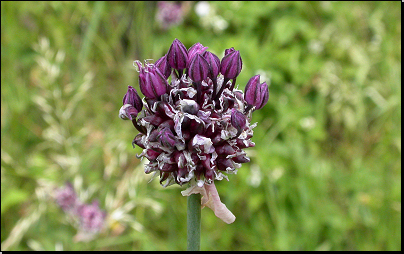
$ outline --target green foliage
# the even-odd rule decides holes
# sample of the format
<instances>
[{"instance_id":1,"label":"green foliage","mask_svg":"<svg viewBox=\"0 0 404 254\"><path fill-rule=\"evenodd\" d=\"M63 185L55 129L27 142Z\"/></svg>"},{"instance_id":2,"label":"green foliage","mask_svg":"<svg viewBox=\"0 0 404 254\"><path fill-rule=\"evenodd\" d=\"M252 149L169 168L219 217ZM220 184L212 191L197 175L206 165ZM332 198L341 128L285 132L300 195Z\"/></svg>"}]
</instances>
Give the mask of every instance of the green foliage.
<instances>
[{"instance_id":1,"label":"green foliage","mask_svg":"<svg viewBox=\"0 0 404 254\"><path fill-rule=\"evenodd\" d=\"M141 149L130 147L137 130L117 117L128 84L138 89L137 74L132 64L134 60L157 59L166 53L173 40L178 37L188 48L198 41L222 58L225 48L233 47L241 52L244 68L236 81L242 90L250 77L258 73L271 85L268 105L254 113L253 122L258 122L253 139L257 146L246 150L252 159L227 180L216 184L222 200L236 216L236 222L228 225L219 220L208 207L202 210L201 250L401 250L401 8L399 2L287 2L231 1L210 3L210 15L198 17L193 1L182 24L163 31L155 21L156 2L9 2L1 1L1 248L5 250L186 250L186 198L179 193L183 188L173 186L163 190L156 179L147 184L150 175L143 174L143 164L135 156ZM97 199L109 215L105 230L94 240L87 243L73 241L77 231L52 199L52 190L70 180L85 203Z\"/></svg>"}]
</instances>

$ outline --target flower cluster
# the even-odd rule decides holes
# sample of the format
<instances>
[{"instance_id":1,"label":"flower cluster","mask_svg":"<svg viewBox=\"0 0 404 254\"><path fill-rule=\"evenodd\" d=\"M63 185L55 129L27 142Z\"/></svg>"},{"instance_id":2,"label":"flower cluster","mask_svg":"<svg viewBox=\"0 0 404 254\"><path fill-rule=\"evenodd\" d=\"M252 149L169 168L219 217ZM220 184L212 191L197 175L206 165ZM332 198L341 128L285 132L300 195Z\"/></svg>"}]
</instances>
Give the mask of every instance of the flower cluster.
<instances>
[{"instance_id":1,"label":"flower cluster","mask_svg":"<svg viewBox=\"0 0 404 254\"><path fill-rule=\"evenodd\" d=\"M157 4L156 20L162 29L166 30L172 26L178 25L182 23L184 19L184 17L187 13L189 8L190 2L188 1L175 2L163 1L159 1Z\"/></svg>"},{"instance_id":2,"label":"flower cluster","mask_svg":"<svg viewBox=\"0 0 404 254\"><path fill-rule=\"evenodd\" d=\"M149 174L153 172L160 177L160 183L165 187L175 183L182 185L189 182L198 188L213 184L214 180L228 179L227 174L236 173L241 164L250 161L243 149L256 145L251 140L255 124L250 124L252 112L263 107L268 102L268 87L266 82L260 83L260 75L253 76L248 82L244 92L235 88L236 79L242 70L242 60L240 56L240 52L232 48L225 50L225 55L221 60L200 43L195 44L188 49L176 38L167 53L154 63L134 61L139 73L139 88L145 97L142 101L136 90L130 85L123 99L123 104L118 115L125 120L131 120L133 124L140 132L131 143L145 149L138 157L145 157L151 162L145 165L145 173Z\"/></svg>"},{"instance_id":3,"label":"flower cluster","mask_svg":"<svg viewBox=\"0 0 404 254\"><path fill-rule=\"evenodd\" d=\"M75 191L71 183L67 183L66 186L59 188L55 191L55 199L58 204L78 225L79 233L76 235L75 240L80 241L87 241L92 239L96 234L100 232L104 225L106 215L105 211L100 210L97 200L90 204L84 204L79 200Z\"/></svg>"}]
</instances>

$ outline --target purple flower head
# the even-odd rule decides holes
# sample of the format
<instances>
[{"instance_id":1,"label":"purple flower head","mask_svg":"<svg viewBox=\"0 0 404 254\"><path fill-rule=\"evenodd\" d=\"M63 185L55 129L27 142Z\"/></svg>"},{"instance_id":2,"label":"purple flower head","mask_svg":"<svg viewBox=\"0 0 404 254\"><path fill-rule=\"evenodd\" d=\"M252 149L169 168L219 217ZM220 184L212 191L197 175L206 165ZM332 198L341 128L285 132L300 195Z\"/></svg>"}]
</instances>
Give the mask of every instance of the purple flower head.
<instances>
[{"instance_id":1,"label":"purple flower head","mask_svg":"<svg viewBox=\"0 0 404 254\"><path fill-rule=\"evenodd\" d=\"M240 51L235 51L232 47L233 51L229 49L227 54L223 57L221 62L220 71L223 75L225 78L232 79L236 78L240 73L242 68L242 60L240 56Z\"/></svg>"},{"instance_id":2,"label":"purple flower head","mask_svg":"<svg viewBox=\"0 0 404 254\"><path fill-rule=\"evenodd\" d=\"M196 53L189 66L189 71L188 69L189 77L195 82L199 82L203 80L205 80L209 73L209 65L208 63L203 56L198 53Z\"/></svg>"},{"instance_id":3,"label":"purple flower head","mask_svg":"<svg viewBox=\"0 0 404 254\"><path fill-rule=\"evenodd\" d=\"M99 232L102 228L104 224L106 213L100 209L97 201L95 201L91 204L85 204L81 205L78 209L78 216L80 220L80 227L82 231L87 232L95 233Z\"/></svg>"},{"instance_id":4,"label":"purple flower head","mask_svg":"<svg viewBox=\"0 0 404 254\"><path fill-rule=\"evenodd\" d=\"M188 49L188 54L187 67L188 69L191 62L196 54L201 54L201 55L205 52L208 47L204 47L203 45L198 42L199 43L196 43Z\"/></svg>"},{"instance_id":5,"label":"purple flower head","mask_svg":"<svg viewBox=\"0 0 404 254\"><path fill-rule=\"evenodd\" d=\"M267 102L268 96L266 83L259 84L259 77L249 81L246 90L246 94L239 90L233 89L236 77L240 74L242 67L241 53L233 48L227 49L221 63L217 56L210 52L198 42L187 51L185 47L179 40L175 38L166 56L158 60L155 65L148 64L144 67L136 60L139 70L139 85L142 92L146 97L143 102L144 106L133 123L140 132L131 143L144 149L138 157L145 157L149 161L145 166L144 173L152 173L160 177L160 184L165 187L174 184L183 185L189 183L191 187L182 194L189 195L193 193L200 193L204 196L205 204L214 210L216 215L228 223L234 222L235 217L220 200L213 181L228 180L228 174L235 174L242 164L250 161L243 149L256 145L251 140L255 124L251 124L251 107L260 108ZM171 73L171 80L168 85L169 71L165 72L167 64L174 69ZM187 71L183 71L189 62ZM232 81L229 88L230 78ZM125 111L126 115L132 116Z\"/></svg>"},{"instance_id":6,"label":"purple flower head","mask_svg":"<svg viewBox=\"0 0 404 254\"><path fill-rule=\"evenodd\" d=\"M255 106L256 111L257 110L261 108L267 103L269 95L268 87L266 83L267 82L264 82L260 84L260 75L255 75L249 80L245 88L245 92L244 97L245 101L251 106Z\"/></svg>"},{"instance_id":7,"label":"purple flower head","mask_svg":"<svg viewBox=\"0 0 404 254\"><path fill-rule=\"evenodd\" d=\"M106 216L106 212L100 209L97 201L95 201L91 204L83 204L78 198L71 183L67 182L65 187L59 188L56 190L55 195L56 202L59 204L66 214L71 220L75 222L75 227L78 227L78 232L74 238L75 241L88 241L93 239L101 230L104 224Z\"/></svg>"},{"instance_id":8,"label":"purple flower head","mask_svg":"<svg viewBox=\"0 0 404 254\"><path fill-rule=\"evenodd\" d=\"M213 80L214 79L216 79L220 71L220 59L214 54L208 51L205 51L203 55L203 56L207 61L209 65L209 72L208 77Z\"/></svg>"},{"instance_id":9,"label":"purple flower head","mask_svg":"<svg viewBox=\"0 0 404 254\"><path fill-rule=\"evenodd\" d=\"M172 69L170 65L168 63L166 55L165 55L155 62L155 64L160 71L163 75L165 79L169 79L168 78L171 74Z\"/></svg>"},{"instance_id":10,"label":"purple flower head","mask_svg":"<svg viewBox=\"0 0 404 254\"><path fill-rule=\"evenodd\" d=\"M177 39L175 39L170 47L170 48L167 54L167 59L169 64L173 69L182 70L186 68L187 66L188 55L186 47L182 44L182 42Z\"/></svg>"},{"instance_id":11,"label":"purple flower head","mask_svg":"<svg viewBox=\"0 0 404 254\"><path fill-rule=\"evenodd\" d=\"M156 18L157 21L163 29L167 29L172 26L180 24L183 20L184 16L184 12L181 3L175 3L171 2L159 1L157 5L157 9Z\"/></svg>"},{"instance_id":12,"label":"purple flower head","mask_svg":"<svg viewBox=\"0 0 404 254\"><path fill-rule=\"evenodd\" d=\"M73 211L76 207L79 202L75 191L71 183L67 182L65 187L60 188L56 190L55 197L56 201L61 208L65 211Z\"/></svg>"}]
</instances>

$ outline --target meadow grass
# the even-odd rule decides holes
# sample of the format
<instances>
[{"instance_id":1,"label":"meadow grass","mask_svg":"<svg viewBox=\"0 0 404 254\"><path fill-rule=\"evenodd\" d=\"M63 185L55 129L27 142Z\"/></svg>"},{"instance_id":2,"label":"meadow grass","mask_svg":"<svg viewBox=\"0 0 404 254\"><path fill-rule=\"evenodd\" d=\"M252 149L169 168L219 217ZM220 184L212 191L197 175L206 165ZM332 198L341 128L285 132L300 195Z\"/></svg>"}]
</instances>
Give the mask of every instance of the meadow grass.
<instances>
[{"instance_id":1,"label":"meadow grass","mask_svg":"<svg viewBox=\"0 0 404 254\"><path fill-rule=\"evenodd\" d=\"M258 74L269 84L269 104L254 114L253 122L259 122L252 139L257 146L246 150L251 160L227 180L216 184L222 200L236 216L236 221L229 225L222 222L208 209L202 209L201 250L401 250L401 4L393 2L210 2L210 14L203 17L197 16L193 2L181 24L163 30L155 20L156 2L11 2L1 1L1 250L186 250L186 198L181 195L179 186L161 187L156 179L148 183L150 176L143 173L143 163L134 156L142 151L139 147L132 149L131 142L138 131L117 116L128 84L138 89L137 73L132 64L134 60L157 59L166 53L174 38L180 39L188 48L198 41L221 58L225 49L232 47L240 51L244 68L236 82L242 90L251 76ZM52 192L67 181L72 182L81 200L88 202L99 200L101 208L108 212L107 225L97 238L87 243L73 241L77 230L53 200Z\"/></svg>"}]
</instances>

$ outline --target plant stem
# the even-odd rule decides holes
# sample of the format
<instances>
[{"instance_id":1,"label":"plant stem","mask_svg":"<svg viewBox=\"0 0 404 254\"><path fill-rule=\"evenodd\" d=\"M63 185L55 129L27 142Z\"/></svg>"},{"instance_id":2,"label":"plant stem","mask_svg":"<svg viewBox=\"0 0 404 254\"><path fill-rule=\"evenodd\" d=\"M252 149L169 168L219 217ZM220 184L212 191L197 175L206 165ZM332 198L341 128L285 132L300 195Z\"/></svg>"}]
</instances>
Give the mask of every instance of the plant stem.
<instances>
[{"instance_id":1,"label":"plant stem","mask_svg":"<svg viewBox=\"0 0 404 254\"><path fill-rule=\"evenodd\" d=\"M201 195L199 194L191 194L191 195L187 197L187 250L190 251L199 251L200 249L200 238L201 216Z\"/></svg>"}]
</instances>

